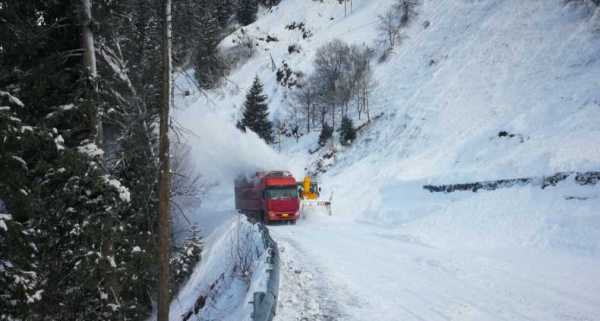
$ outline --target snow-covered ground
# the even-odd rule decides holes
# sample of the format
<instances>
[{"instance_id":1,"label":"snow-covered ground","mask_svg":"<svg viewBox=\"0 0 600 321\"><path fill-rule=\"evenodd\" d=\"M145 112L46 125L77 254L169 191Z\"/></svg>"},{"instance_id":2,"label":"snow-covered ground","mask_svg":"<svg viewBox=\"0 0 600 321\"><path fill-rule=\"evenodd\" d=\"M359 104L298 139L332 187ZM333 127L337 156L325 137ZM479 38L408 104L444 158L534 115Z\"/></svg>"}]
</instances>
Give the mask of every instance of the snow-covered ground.
<instances>
[{"instance_id":1,"label":"snow-covered ground","mask_svg":"<svg viewBox=\"0 0 600 321\"><path fill-rule=\"evenodd\" d=\"M203 259L197 266L186 284L173 299L170 311L170 320L183 320L186 316L188 320L228 320L232 321L247 320L252 312L252 302L254 292L266 290L267 267L263 241L256 225L251 224L242 216L237 216L227 220L212 232L210 236L205 241L202 255Z\"/></svg>"},{"instance_id":2,"label":"snow-covered ground","mask_svg":"<svg viewBox=\"0 0 600 321\"><path fill-rule=\"evenodd\" d=\"M405 33L402 43L386 63L373 65L378 85L371 96L372 114L385 113L349 147L339 150L330 170L320 177L327 198L333 191L333 216L312 212L296 226L275 226L270 229L281 247L283 264L277 321L306 320L600 320L600 186L579 186L570 180L546 189L530 186L476 193L431 194L422 189L422 185L548 175L561 171L600 170L600 34L593 32L600 19L600 14L559 0L501 1L448 0L425 0L417 20ZM231 181L236 175L258 169L289 169L299 178L316 156L306 152L316 146L316 133L304 136L299 143L289 140L274 150L262 143L254 134L240 134L234 127L245 93L256 74L264 81L273 117L284 117L287 112L289 91L278 85L270 62L286 60L292 69L310 73L313 54L319 46L335 38L372 46L376 37L376 19L393 1L354 0L353 12L346 17L337 1L284 0L270 12L262 12L257 22L244 29L256 37L276 36L279 42L259 42L256 55L232 73L223 88L201 95L177 99L176 121L190 130L185 137L192 150L192 159L207 180L220 182L200 208L193 209L191 219L219 236L232 220L233 206ZM298 31L285 30L286 24L304 21L314 36L304 40ZM300 44L301 54L288 54L289 44ZM233 35L223 42L224 49L232 45ZM497 135L503 130L516 135L511 138ZM182 77L178 86L187 88Z\"/></svg>"},{"instance_id":3,"label":"snow-covered ground","mask_svg":"<svg viewBox=\"0 0 600 321\"><path fill-rule=\"evenodd\" d=\"M430 242L410 228L394 227L349 222L341 218L324 216L317 219L309 218L293 228L282 226L271 229L285 251L282 256L293 272L284 271L278 320L508 320L598 320L600 313L600 271L597 257L581 256L526 247L513 247L510 235L506 235L507 245L494 248L479 245L465 236L465 247ZM460 230L476 230L478 225L467 223L471 228L457 224L445 225L448 234L458 233L454 228L460 226ZM472 215L487 216L483 210ZM447 222L453 218L440 218Z\"/></svg>"}]
</instances>

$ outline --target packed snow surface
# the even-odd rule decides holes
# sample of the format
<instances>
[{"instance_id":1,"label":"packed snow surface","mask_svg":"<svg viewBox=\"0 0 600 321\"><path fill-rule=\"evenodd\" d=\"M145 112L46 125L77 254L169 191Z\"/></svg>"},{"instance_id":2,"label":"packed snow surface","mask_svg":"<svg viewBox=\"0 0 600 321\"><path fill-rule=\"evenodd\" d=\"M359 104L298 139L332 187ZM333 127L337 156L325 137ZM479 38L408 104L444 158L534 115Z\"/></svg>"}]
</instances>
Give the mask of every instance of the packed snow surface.
<instances>
[{"instance_id":1,"label":"packed snow surface","mask_svg":"<svg viewBox=\"0 0 600 321\"><path fill-rule=\"evenodd\" d=\"M333 217L318 211L307 212L298 225L269 227L282 252L282 278L277 320L523 320L600 321L600 186L578 186L571 178L555 187L524 186L490 192L433 194L422 189L422 185L550 175L560 171L600 171L600 34L594 30L599 24L600 14L581 4L556 0L507 1L423 0L417 20L403 32L403 40L385 63L372 63L377 84L371 95L371 114L385 113L365 129L351 147L336 146L337 153L320 179L326 198L333 194ZM256 74L264 81L273 119L290 116L290 91L277 84L271 61L279 67L284 59L292 69L310 73L316 48L336 38L355 44L376 47L376 17L392 5L393 0L353 0L353 11L345 17L343 7L336 1L282 0L281 4L260 14L257 22L244 28L245 33L257 38L272 35L280 41L266 42L258 40L254 56L236 68L221 89L176 99L175 121L188 129L183 136L192 150L190 158L206 180L218 182L198 208L191 209L191 219L214 238L230 229L234 214L231 181L235 176L261 169L290 169L298 179L320 154L307 153L317 147L317 133L311 133L298 140L286 140L272 149L251 133L243 134L235 129L245 94ZM305 40L297 30L286 30L286 24L304 22L313 35ZM216 245L207 251L206 257L227 255ZM223 40L222 48L231 48L237 33ZM177 79L179 88L189 88L189 80L182 76ZM288 45L299 44L302 52L289 54ZM188 287L205 282L193 276ZM196 275L204 275L207 265L203 263ZM239 292L229 304L241 301Z\"/></svg>"}]
</instances>

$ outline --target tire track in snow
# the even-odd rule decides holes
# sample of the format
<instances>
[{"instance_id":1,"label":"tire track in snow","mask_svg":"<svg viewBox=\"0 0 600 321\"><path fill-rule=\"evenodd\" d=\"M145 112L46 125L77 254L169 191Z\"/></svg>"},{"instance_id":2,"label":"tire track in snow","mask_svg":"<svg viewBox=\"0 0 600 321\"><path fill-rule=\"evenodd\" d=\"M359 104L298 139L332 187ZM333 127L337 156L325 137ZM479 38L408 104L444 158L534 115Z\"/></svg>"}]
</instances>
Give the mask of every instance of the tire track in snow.
<instances>
[{"instance_id":1,"label":"tire track in snow","mask_svg":"<svg viewBox=\"0 0 600 321\"><path fill-rule=\"evenodd\" d=\"M322 270L312 262L293 240L278 235L277 240L279 245L281 261L281 280L276 317L275 321L327 321L348 320L348 315L342 312L339 300L331 283L326 279Z\"/></svg>"}]
</instances>

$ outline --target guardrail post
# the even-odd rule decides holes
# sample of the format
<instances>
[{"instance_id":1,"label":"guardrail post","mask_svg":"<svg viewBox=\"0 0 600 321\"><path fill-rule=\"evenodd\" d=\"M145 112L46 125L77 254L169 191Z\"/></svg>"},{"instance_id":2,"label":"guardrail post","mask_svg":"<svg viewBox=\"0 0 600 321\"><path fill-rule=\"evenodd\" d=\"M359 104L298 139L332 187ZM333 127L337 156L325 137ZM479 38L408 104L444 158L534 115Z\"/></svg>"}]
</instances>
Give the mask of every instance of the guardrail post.
<instances>
[{"instance_id":1,"label":"guardrail post","mask_svg":"<svg viewBox=\"0 0 600 321\"><path fill-rule=\"evenodd\" d=\"M262 292L255 292L253 296L253 308L252 319L255 320L266 320L265 318L264 309L261 308L263 304L264 299L266 295L266 293Z\"/></svg>"}]
</instances>

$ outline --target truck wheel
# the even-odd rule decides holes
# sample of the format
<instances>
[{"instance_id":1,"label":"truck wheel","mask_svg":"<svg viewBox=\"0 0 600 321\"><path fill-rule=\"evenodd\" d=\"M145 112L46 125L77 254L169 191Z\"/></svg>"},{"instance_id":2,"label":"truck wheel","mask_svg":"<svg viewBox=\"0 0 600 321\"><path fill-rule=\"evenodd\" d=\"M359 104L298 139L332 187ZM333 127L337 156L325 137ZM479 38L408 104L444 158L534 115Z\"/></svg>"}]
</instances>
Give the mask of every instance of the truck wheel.
<instances>
[{"instance_id":1,"label":"truck wheel","mask_svg":"<svg viewBox=\"0 0 600 321\"><path fill-rule=\"evenodd\" d=\"M261 212L260 214L261 218L260 216L261 221L265 224L263 225L269 225L270 221L268 217L265 212Z\"/></svg>"},{"instance_id":2,"label":"truck wheel","mask_svg":"<svg viewBox=\"0 0 600 321\"><path fill-rule=\"evenodd\" d=\"M259 214L255 213L247 213L246 216L249 222L251 222L253 224L260 222L261 218Z\"/></svg>"}]
</instances>

